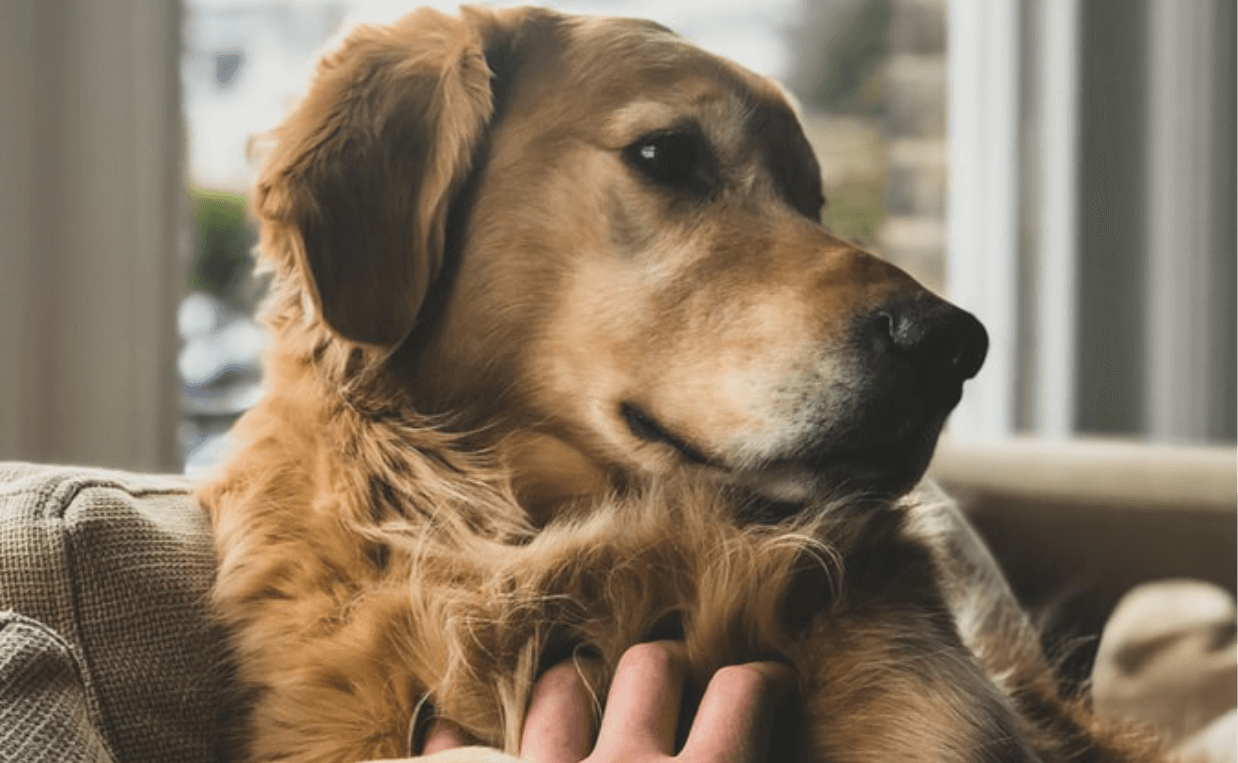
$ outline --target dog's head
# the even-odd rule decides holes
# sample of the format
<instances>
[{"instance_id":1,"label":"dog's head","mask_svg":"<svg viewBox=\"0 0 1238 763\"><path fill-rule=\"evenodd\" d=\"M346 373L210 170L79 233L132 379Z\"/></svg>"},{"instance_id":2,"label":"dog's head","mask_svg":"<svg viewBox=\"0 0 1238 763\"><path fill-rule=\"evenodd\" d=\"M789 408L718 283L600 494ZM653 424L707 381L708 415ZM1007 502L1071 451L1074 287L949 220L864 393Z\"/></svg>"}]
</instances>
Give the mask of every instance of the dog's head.
<instances>
[{"instance_id":1,"label":"dog's head","mask_svg":"<svg viewBox=\"0 0 1238 763\"><path fill-rule=\"evenodd\" d=\"M786 95L771 82L690 45L660 26L642 21L572 17L531 9L494 12L466 8L459 19L421 10L389 27L361 27L324 61L307 99L280 130L259 182L257 209L264 220L267 255L305 290L334 338L379 352L423 412L444 412L509 449L513 469L529 494L545 500L684 469L754 488L775 499L799 501L824 487L898 493L922 475L944 421L984 359L987 339L977 320L929 293L901 270L830 234L819 224L823 198L818 167Z\"/></svg>"}]
</instances>

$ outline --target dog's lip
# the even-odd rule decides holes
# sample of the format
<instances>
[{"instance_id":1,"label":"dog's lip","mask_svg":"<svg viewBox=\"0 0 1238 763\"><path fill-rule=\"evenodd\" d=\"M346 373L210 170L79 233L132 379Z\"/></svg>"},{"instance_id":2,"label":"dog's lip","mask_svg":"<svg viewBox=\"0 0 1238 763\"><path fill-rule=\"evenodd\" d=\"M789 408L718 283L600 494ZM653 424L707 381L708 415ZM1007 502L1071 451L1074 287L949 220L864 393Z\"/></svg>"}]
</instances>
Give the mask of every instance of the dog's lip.
<instances>
[{"instance_id":1,"label":"dog's lip","mask_svg":"<svg viewBox=\"0 0 1238 763\"><path fill-rule=\"evenodd\" d=\"M669 430L638 404L628 401L619 404L619 413L632 434L643 441L668 445L678 452L685 460L698 465L719 468L725 468L685 438Z\"/></svg>"},{"instance_id":2,"label":"dog's lip","mask_svg":"<svg viewBox=\"0 0 1238 763\"><path fill-rule=\"evenodd\" d=\"M922 477L929 464L946 417L945 413L918 411L896 425L888 426L884 436L848 442L847 438L802 449L795 453L755 466L751 473L800 474L803 480L813 485L812 492L818 495L862 494L872 496L897 496L907 491Z\"/></svg>"},{"instance_id":3,"label":"dog's lip","mask_svg":"<svg viewBox=\"0 0 1238 763\"><path fill-rule=\"evenodd\" d=\"M838 463L879 464L887 464L897 460L902 455L914 449L922 438L925 426L907 426L894 436L857 447L827 450L819 454L808 457L805 461L827 465Z\"/></svg>"},{"instance_id":4,"label":"dog's lip","mask_svg":"<svg viewBox=\"0 0 1238 763\"><path fill-rule=\"evenodd\" d=\"M904 438L862 448L835 451L778 460L756 467L729 472L732 476L759 496L744 513L748 519L760 523L776 523L797 515L819 504L819 499L891 499L908 491L922 475L928 459L923 454L923 439Z\"/></svg>"},{"instance_id":5,"label":"dog's lip","mask_svg":"<svg viewBox=\"0 0 1238 763\"><path fill-rule=\"evenodd\" d=\"M898 494L906 491L920 479L928 465L941 427L931 422L924 422L894 438L858 448L824 452L806 460L805 468L827 481L832 477L839 477L844 488L850 482L873 493Z\"/></svg>"},{"instance_id":6,"label":"dog's lip","mask_svg":"<svg viewBox=\"0 0 1238 763\"><path fill-rule=\"evenodd\" d=\"M857 483L874 492L898 492L910 486L920 476L927 461L922 455L932 450L930 440L935 441L938 427L929 422L909 422L890 437L854 448L826 448L774 459L758 464L733 465L707 452L681 435L670 430L640 405L630 401L619 404L619 413L632 434L640 440L670 447L686 462L732 475L744 483L757 486L770 482L804 485L812 483L829 489L831 478L837 478L843 488ZM779 488L780 500L786 490Z\"/></svg>"}]
</instances>

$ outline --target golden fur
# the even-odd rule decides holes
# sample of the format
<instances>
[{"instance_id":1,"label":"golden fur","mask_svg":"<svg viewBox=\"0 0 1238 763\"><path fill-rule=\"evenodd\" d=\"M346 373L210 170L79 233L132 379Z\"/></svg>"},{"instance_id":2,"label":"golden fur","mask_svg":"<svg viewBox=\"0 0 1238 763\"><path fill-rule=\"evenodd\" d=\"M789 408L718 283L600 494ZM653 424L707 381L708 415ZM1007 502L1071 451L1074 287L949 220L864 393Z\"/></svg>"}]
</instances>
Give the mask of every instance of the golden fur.
<instances>
[{"instance_id":1,"label":"golden fur","mask_svg":"<svg viewBox=\"0 0 1238 763\"><path fill-rule=\"evenodd\" d=\"M482 743L515 754L531 685L548 663L573 656L599 699L623 650L656 635L685 639L695 693L723 664L771 657L791 661L799 673L802 717L777 758L811 761L1108 761L1152 759L1156 749L1137 734L1092 717L1083 701L1060 696L1052 671L990 557L948 502L921 489L897 500L919 476L967 368L931 412L903 408L904 381L875 373L857 336L902 342L885 305L913 303L918 315L956 316L899 270L825 233L814 218L822 201L815 162L778 87L644 22L572 18L540 10L464 11L459 19L421 10L388 27L361 27L323 61L308 96L274 135L256 190L262 265L274 275L265 315L272 332L264 400L235 427L236 455L198 491L212 518L220 566L213 604L232 635L241 685L252 695L240 732L246 761L353 761L410 755L418 704L426 700ZM711 146L690 173L631 169L669 149L694 151ZM882 429L898 432L899 469L850 453L888 452ZM485 761L498 754L466 749L441 759ZM870 313L889 323L875 333L853 327Z\"/></svg>"}]
</instances>

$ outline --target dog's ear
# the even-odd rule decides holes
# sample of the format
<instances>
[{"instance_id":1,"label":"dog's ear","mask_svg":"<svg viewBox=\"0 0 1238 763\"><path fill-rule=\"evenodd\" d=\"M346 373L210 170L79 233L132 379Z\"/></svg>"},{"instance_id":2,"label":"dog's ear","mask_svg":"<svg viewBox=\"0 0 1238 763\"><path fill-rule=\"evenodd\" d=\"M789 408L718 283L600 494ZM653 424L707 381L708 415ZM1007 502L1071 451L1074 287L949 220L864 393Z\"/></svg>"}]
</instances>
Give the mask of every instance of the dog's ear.
<instances>
[{"instance_id":1,"label":"dog's ear","mask_svg":"<svg viewBox=\"0 0 1238 763\"><path fill-rule=\"evenodd\" d=\"M490 69L484 51L500 31L496 15L469 8L458 19L423 8L388 26L362 26L353 31L336 51L325 56L305 98L275 134L258 180L255 207L264 224L264 250L270 237L282 240L264 255L283 259L275 267L298 271L325 324L350 341L393 347L410 332L421 304L442 266L449 205L468 176L494 111Z\"/></svg>"}]
</instances>

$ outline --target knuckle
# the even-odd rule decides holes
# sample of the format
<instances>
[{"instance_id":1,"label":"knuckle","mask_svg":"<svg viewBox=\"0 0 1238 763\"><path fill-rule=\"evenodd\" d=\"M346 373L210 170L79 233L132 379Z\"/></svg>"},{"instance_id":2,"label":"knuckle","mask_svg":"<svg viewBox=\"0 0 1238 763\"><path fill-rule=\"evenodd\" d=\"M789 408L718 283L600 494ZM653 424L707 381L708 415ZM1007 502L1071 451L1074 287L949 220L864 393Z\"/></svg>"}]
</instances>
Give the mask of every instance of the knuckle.
<instances>
[{"instance_id":1,"label":"knuckle","mask_svg":"<svg viewBox=\"0 0 1238 763\"><path fill-rule=\"evenodd\" d=\"M718 682L719 688L731 693L755 697L765 697L779 694L788 689L791 682L790 671L784 666L768 663L746 663L726 666L718 670L711 679L711 683Z\"/></svg>"},{"instance_id":2,"label":"knuckle","mask_svg":"<svg viewBox=\"0 0 1238 763\"><path fill-rule=\"evenodd\" d=\"M773 680L755 667L746 664L729 665L719 669L713 676L712 681L731 691L741 691L745 693L762 694L772 688Z\"/></svg>"},{"instance_id":3,"label":"knuckle","mask_svg":"<svg viewBox=\"0 0 1238 763\"><path fill-rule=\"evenodd\" d=\"M546 670L538 680L545 690L557 691L573 689L582 683L580 672L572 662L561 662Z\"/></svg>"},{"instance_id":4,"label":"knuckle","mask_svg":"<svg viewBox=\"0 0 1238 763\"><path fill-rule=\"evenodd\" d=\"M658 641L638 644L631 647L621 657L619 665L620 669L632 669L670 671L678 671L684 669L687 661L683 646L675 642Z\"/></svg>"}]
</instances>

